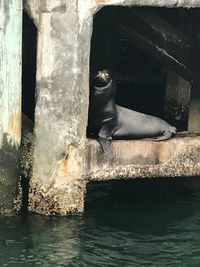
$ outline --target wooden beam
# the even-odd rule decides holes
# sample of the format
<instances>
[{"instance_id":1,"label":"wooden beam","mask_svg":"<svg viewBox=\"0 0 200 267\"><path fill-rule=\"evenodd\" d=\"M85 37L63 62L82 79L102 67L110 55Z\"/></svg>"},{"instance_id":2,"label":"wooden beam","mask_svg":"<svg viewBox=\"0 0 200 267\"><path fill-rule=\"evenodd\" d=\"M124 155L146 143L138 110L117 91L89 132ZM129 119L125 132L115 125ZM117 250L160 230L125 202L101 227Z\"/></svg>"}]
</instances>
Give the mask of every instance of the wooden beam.
<instances>
[{"instance_id":1,"label":"wooden beam","mask_svg":"<svg viewBox=\"0 0 200 267\"><path fill-rule=\"evenodd\" d=\"M112 30L113 30L125 38L129 39L135 45L139 47L144 50L159 61L161 65L173 70L179 75L183 77L186 81L191 79L190 52L190 42L188 37L186 36L179 30L170 24L160 17L150 12L145 12L140 9L128 8L117 8L113 9L107 13L107 19Z\"/></svg>"}]
</instances>

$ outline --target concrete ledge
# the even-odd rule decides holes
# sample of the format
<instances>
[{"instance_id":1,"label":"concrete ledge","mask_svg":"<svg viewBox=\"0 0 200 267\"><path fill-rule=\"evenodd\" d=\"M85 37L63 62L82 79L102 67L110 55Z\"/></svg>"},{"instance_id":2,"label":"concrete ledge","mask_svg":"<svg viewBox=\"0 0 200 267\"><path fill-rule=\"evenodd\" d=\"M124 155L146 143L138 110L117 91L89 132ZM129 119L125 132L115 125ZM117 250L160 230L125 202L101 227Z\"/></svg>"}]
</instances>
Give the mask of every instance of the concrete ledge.
<instances>
[{"instance_id":1,"label":"concrete ledge","mask_svg":"<svg viewBox=\"0 0 200 267\"><path fill-rule=\"evenodd\" d=\"M68 156L59 161L53 176L49 178L48 183L41 183L41 177L33 176L30 181L29 208L30 211L48 215L65 215L73 213L82 213L84 210L84 199L86 188L86 183L93 180L101 181L102 180L110 180L159 177L188 177L200 175L200 136L195 135L181 136L165 141L158 142L146 141L114 141L111 152L108 156L103 153L99 143L95 140L85 139L83 144L77 148L70 145Z\"/></svg>"},{"instance_id":2,"label":"concrete ledge","mask_svg":"<svg viewBox=\"0 0 200 267\"><path fill-rule=\"evenodd\" d=\"M85 148L85 155L84 178L90 180L104 180L115 179L134 178L157 177L167 177L196 176L200 175L200 136L194 135L185 137L181 136L165 141L158 142L146 141L114 141L113 143L112 152L108 155L103 154L97 141L93 140L87 140Z\"/></svg>"}]
</instances>

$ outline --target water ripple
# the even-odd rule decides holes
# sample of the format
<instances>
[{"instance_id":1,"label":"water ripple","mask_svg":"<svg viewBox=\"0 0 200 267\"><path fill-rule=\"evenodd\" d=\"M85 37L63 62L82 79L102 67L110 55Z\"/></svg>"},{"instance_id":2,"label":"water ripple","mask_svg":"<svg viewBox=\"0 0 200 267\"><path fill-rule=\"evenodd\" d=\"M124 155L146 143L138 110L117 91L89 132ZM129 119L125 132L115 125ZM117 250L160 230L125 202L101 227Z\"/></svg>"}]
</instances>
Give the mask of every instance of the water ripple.
<instances>
[{"instance_id":1,"label":"water ripple","mask_svg":"<svg viewBox=\"0 0 200 267\"><path fill-rule=\"evenodd\" d=\"M190 184L177 182L163 184L163 180L160 184L156 182L140 183L109 184L104 193L102 193L106 184L92 187L86 200L86 211L84 216L65 218L51 218L34 215L26 216L0 217L0 266L27 267L32 266L57 267L75 267L79 266L94 267L102 266L159 267L167 266L174 267L191 267L200 266L200 186Z\"/></svg>"}]
</instances>

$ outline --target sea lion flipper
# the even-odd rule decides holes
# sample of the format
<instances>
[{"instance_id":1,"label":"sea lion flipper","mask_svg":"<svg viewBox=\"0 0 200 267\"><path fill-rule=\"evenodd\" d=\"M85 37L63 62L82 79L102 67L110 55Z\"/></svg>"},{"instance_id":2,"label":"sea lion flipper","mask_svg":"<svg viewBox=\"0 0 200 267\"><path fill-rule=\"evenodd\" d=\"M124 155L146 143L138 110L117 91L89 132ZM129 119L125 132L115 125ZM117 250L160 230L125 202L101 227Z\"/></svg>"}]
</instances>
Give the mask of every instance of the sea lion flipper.
<instances>
[{"instance_id":1,"label":"sea lion flipper","mask_svg":"<svg viewBox=\"0 0 200 267\"><path fill-rule=\"evenodd\" d=\"M165 131L160 135L155 137L149 138L145 138L142 140L157 141L163 141L169 139L172 135L173 134L169 131Z\"/></svg>"},{"instance_id":2,"label":"sea lion flipper","mask_svg":"<svg viewBox=\"0 0 200 267\"><path fill-rule=\"evenodd\" d=\"M105 138L99 137L98 140L101 145L102 148L104 153L106 154L110 152L111 142L112 144L112 138Z\"/></svg>"},{"instance_id":3,"label":"sea lion flipper","mask_svg":"<svg viewBox=\"0 0 200 267\"><path fill-rule=\"evenodd\" d=\"M154 138L155 141L163 141L169 139L172 135L173 134L169 131L165 131L167 132L163 132L163 134L159 136Z\"/></svg>"},{"instance_id":4,"label":"sea lion flipper","mask_svg":"<svg viewBox=\"0 0 200 267\"><path fill-rule=\"evenodd\" d=\"M98 136L98 140L100 143L104 152L104 153L108 153L110 150L112 142L112 137L115 127L115 120L113 119L107 120L109 121L104 122L100 129Z\"/></svg>"}]
</instances>

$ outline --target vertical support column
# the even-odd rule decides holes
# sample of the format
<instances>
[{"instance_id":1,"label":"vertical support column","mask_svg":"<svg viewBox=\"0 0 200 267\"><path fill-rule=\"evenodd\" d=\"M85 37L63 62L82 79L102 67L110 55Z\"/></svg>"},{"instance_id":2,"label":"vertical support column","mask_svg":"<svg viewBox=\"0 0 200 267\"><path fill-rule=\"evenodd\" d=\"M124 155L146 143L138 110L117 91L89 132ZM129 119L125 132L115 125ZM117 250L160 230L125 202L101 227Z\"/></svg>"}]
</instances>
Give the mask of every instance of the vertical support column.
<instances>
[{"instance_id":1,"label":"vertical support column","mask_svg":"<svg viewBox=\"0 0 200 267\"><path fill-rule=\"evenodd\" d=\"M18 174L18 153L21 137L21 48L22 26L22 0L0 0L0 212L10 212L13 208L13 202L16 194Z\"/></svg>"},{"instance_id":2,"label":"vertical support column","mask_svg":"<svg viewBox=\"0 0 200 267\"><path fill-rule=\"evenodd\" d=\"M80 147L84 145L84 138L86 134L86 98L84 94L84 88L87 88L86 81L88 82L88 75L89 57L82 48L90 39L86 37L87 32L80 33L81 27L79 20L77 9L77 1L47 0L49 1L40 1L39 6L37 67L37 99L35 111L35 133L33 171L30 184L31 188L29 198L29 210L44 214L57 214L64 215L71 212L76 213L82 212L84 207L84 198L86 182L82 178L82 170L84 161L84 157L78 152Z\"/></svg>"},{"instance_id":3,"label":"vertical support column","mask_svg":"<svg viewBox=\"0 0 200 267\"><path fill-rule=\"evenodd\" d=\"M189 121L189 130L190 132L199 133L200 131L200 28L199 24L200 20L200 10L198 9L192 9L191 11L191 15L192 35L193 33L192 40L192 61L191 59L192 67L192 81L191 100L190 104Z\"/></svg>"},{"instance_id":4,"label":"vertical support column","mask_svg":"<svg viewBox=\"0 0 200 267\"><path fill-rule=\"evenodd\" d=\"M187 130L188 124L189 109L190 97L191 86L189 82L185 80L174 72L170 70L169 70L167 74L167 81L165 99L165 116L166 120L170 122L173 125L177 127L178 131L183 131Z\"/></svg>"}]
</instances>

